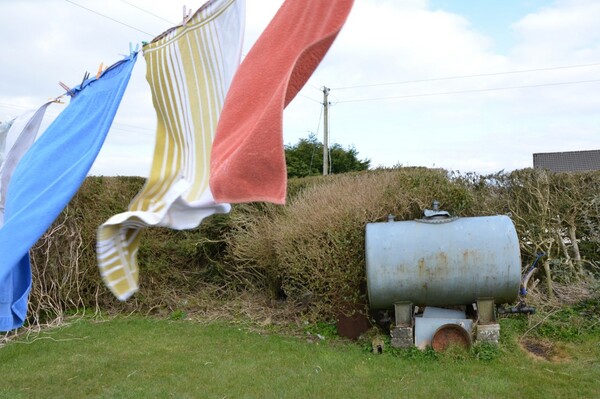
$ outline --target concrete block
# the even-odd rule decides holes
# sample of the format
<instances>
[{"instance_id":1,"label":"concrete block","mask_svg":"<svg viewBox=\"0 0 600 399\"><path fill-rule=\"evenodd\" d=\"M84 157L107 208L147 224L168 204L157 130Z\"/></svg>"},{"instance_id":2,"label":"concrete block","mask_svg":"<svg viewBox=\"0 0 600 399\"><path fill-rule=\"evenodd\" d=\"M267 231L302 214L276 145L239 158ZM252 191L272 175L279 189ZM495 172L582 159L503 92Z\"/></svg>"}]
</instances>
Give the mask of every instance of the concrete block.
<instances>
[{"instance_id":1,"label":"concrete block","mask_svg":"<svg viewBox=\"0 0 600 399\"><path fill-rule=\"evenodd\" d=\"M500 335L500 325L496 323L493 324L478 324L477 329L476 340L480 342L487 342L498 346Z\"/></svg>"},{"instance_id":2,"label":"concrete block","mask_svg":"<svg viewBox=\"0 0 600 399\"><path fill-rule=\"evenodd\" d=\"M413 346L413 327L394 327L390 330L391 342L391 346L397 348L409 348Z\"/></svg>"}]
</instances>

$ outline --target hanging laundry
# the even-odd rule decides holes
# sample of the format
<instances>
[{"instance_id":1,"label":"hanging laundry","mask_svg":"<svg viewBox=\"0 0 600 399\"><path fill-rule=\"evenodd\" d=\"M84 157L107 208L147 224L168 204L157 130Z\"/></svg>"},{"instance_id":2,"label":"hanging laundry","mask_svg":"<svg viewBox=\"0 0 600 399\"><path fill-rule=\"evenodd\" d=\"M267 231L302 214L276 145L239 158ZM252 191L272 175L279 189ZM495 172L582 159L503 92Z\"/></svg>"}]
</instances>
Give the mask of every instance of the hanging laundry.
<instances>
[{"instance_id":1,"label":"hanging laundry","mask_svg":"<svg viewBox=\"0 0 600 399\"><path fill-rule=\"evenodd\" d=\"M7 150L6 147L7 135L9 130L13 123L14 119L12 119L8 121L0 121L0 167L2 167L6 154Z\"/></svg>"},{"instance_id":2,"label":"hanging laundry","mask_svg":"<svg viewBox=\"0 0 600 399\"><path fill-rule=\"evenodd\" d=\"M138 290L138 272L137 255L141 229L151 226L162 226L177 229L189 229L197 227L203 219L215 213L227 213L230 209L229 204L216 204L209 189L209 157L218 119L227 90L240 61L244 26L245 4L243 0L214 0L207 3L182 25L168 30L143 47L147 68L147 80L150 86L158 121L154 154L150 175L140 193L132 200L127 212L116 215L99 227L97 235L97 255L100 272L105 283L118 299L125 300Z\"/></svg>"},{"instance_id":3,"label":"hanging laundry","mask_svg":"<svg viewBox=\"0 0 600 399\"><path fill-rule=\"evenodd\" d=\"M46 111L47 107L55 101L53 100L47 102L37 109L23 114L13 120L6 136L6 141L4 161L0 165L0 229L4 221L4 212L8 185L15 168L22 157L32 145L36 138Z\"/></svg>"},{"instance_id":4,"label":"hanging laundry","mask_svg":"<svg viewBox=\"0 0 600 399\"><path fill-rule=\"evenodd\" d=\"M29 259L29 250L53 222L80 187L93 163L106 137L128 82L138 54L133 52L129 57L109 67L99 79L94 78L86 80L72 91L75 95L68 106L52 123L21 159L15 169L6 195L5 224L0 230L0 331L7 331L22 326L26 316L28 295L31 288L31 273Z\"/></svg>"},{"instance_id":5,"label":"hanging laundry","mask_svg":"<svg viewBox=\"0 0 600 399\"><path fill-rule=\"evenodd\" d=\"M282 122L283 110L305 84L324 56L344 24L353 4L353 0L332 0L326 1L286 0L241 64L228 93L219 122L211 156L211 171L210 186L216 201L236 203L256 201L265 201L280 204L285 203L287 179L282 132Z\"/></svg>"}]
</instances>

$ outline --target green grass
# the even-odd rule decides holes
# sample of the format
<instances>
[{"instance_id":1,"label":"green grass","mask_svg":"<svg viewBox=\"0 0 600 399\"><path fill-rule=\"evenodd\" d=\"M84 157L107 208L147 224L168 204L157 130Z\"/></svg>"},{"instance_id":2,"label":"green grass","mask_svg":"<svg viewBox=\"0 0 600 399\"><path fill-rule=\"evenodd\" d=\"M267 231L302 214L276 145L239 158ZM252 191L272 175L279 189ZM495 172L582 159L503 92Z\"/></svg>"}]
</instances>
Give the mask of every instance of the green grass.
<instances>
[{"instance_id":1,"label":"green grass","mask_svg":"<svg viewBox=\"0 0 600 399\"><path fill-rule=\"evenodd\" d=\"M260 334L241 327L222 324L199 324L191 321L126 318L102 322L81 320L64 327L47 331L14 341L0 349L0 398L318 398L594 398L600 397L600 338L590 335L562 346L563 362L551 362L532 359L521 351L515 341L520 323L509 320L503 323L503 343L499 350L481 347L468 354L453 353L441 355L428 352L388 350L381 355L370 354L361 345L326 339L311 343L304 339L272 334Z\"/></svg>"}]
</instances>

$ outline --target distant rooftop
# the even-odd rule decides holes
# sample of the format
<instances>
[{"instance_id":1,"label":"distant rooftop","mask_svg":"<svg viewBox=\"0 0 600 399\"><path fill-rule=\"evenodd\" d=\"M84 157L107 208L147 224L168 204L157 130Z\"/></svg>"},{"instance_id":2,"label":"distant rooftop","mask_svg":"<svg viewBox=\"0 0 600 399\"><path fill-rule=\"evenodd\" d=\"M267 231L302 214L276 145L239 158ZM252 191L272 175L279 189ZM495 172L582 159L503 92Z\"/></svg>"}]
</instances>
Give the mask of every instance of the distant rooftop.
<instances>
[{"instance_id":1,"label":"distant rooftop","mask_svg":"<svg viewBox=\"0 0 600 399\"><path fill-rule=\"evenodd\" d=\"M547 169L555 172L586 171L600 170L600 150L589 150L585 151L573 151L565 152L539 153L533 154L533 164L534 168Z\"/></svg>"}]
</instances>

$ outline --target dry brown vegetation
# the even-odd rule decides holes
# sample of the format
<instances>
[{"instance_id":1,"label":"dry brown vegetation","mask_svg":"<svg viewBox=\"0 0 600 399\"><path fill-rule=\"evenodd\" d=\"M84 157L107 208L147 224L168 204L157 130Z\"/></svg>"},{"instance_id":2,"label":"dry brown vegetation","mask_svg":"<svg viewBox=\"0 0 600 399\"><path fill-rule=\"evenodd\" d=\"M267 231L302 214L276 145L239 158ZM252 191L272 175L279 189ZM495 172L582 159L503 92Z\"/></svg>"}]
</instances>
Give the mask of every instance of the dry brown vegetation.
<instances>
[{"instance_id":1,"label":"dry brown vegetation","mask_svg":"<svg viewBox=\"0 0 600 399\"><path fill-rule=\"evenodd\" d=\"M282 207L264 203L236 205L231 214L210 217L196 230L176 231L160 228L146 230L139 254L141 289L130 301L122 303L113 298L100 279L95 262L95 231L100 224L114 214L125 210L129 201L143 185L143 179L127 177L90 177L54 224L32 250L33 287L30 300L30 323L46 322L76 311L108 311L170 314L177 311L196 312L206 317L220 310L233 314L241 312L250 317L246 304L253 303L262 310L256 318L286 317L301 313L308 319L330 319L338 310L365 307L364 280L364 230L366 223L385 220L390 213L402 220L418 218L435 198L442 208L457 216L508 214L515 224L521 243L523 267L527 268L539 251L547 252L542 269L535 277L540 282L534 290L538 297L555 301L568 301L591 295L599 274L600 256L600 173L558 174L529 169L487 176L471 174L463 175L422 168L397 168L333 176L290 180L288 205Z\"/></svg>"}]
</instances>

